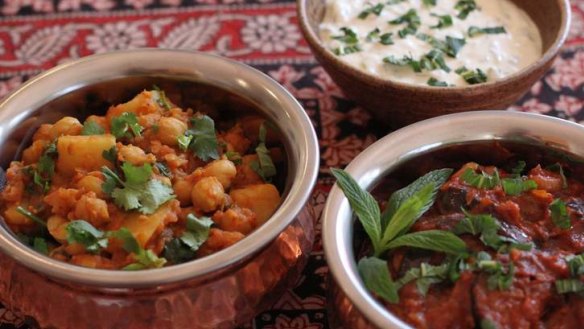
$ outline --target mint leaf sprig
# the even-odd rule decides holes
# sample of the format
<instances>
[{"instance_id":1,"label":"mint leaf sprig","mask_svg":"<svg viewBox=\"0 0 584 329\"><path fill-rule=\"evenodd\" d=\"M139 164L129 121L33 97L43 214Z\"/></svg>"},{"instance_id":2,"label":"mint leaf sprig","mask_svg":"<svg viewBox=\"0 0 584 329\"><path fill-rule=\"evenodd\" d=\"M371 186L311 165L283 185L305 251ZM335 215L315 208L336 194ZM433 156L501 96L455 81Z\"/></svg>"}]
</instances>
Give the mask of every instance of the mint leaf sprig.
<instances>
[{"instance_id":1,"label":"mint leaf sprig","mask_svg":"<svg viewBox=\"0 0 584 329\"><path fill-rule=\"evenodd\" d=\"M467 253L466 243L451 232L439 230L432 230L408 233L413 224L431 207L435 200L439 188L452 174L452 169L444 169L433 171L421 177L406 187L393 193L389 200L387 209L382 214L377 202L370 193L362 189L350 175L341 169L331 168L332 175L337 179L337 183L347 198L354 212L364 228L371 241L373 248L373 257L363 257L358 263L359 272L367 288L391 303L399 302L398 292L399 286L393 281L385 260L379 258L387 251L396 248L405 246L434 251L465 257Z\"/></svg>"}]
</instances>

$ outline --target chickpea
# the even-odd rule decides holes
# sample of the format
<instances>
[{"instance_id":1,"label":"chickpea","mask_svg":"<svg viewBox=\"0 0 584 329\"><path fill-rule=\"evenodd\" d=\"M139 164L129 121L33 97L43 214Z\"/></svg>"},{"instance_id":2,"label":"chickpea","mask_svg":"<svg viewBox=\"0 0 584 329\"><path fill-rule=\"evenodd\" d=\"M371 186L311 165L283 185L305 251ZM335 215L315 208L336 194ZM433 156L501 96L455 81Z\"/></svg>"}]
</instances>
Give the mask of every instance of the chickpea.
<instances>
[{"instance_id":1,"label":"chickpea","mask_svg":"<svg viewBox=\"0 0 584 329\"><path fill-rule=\"evenodd\" d=\"M120 161L124 162L128 162L135 166L141 166L147 163L153 163L156 161L156 157L154 155L145 153L144 150L139 147L132 145L123 145L118 142L117 148L118 146L118 157Z\"/></svg>"},{"instance_id":2,"label":"chickpea","mask_svg":"<svg viewBox=\"0 0 584 329\"><path fill-rule=\"evenodd\" d=\"M66 229L69 222L64 218L60 216L50 216L47 221L47 228L49 232L55 239L61 243L64 243L67 239L67 233Z\"/></svg>"},{"instance_id":3,"label":"chickpea","mask_svg":"<svg viewBox=\"0 0 584 329\"><path fill-rule=\"evenodd\" d=\"M204 212L212 212L222 206L225 200L224 190L220 181L215 177L204 177L193 186L191 193L191 199L195 208L201 209Z\"/></svg>"},{"instance_id":4,"label":"chickpea","mask_svg":"<svg viewBox=\"0 0 584 329\"><path fill-rule=\"evenodd\" d=\"M81 197L75 204L74 213L75 218L82 218L86 220L95 226L99 227L110 221L109 211L108 210L107 203L103 200L95 197L93 193L89 192Z\"/></svg>"},{"instance_id":5,"label":"chickpea","mask_svg":"<svg viewBox=\"0 0 584 329\"><path fill-rule=\"evenodd\" d=\"M65 117L55 123L49 130L49 135L51 140L63 135L68 135L75 136L80 134L83 126L76 118L70 117Z\"/></svg>"},{"instance_id":6,"label":"chickpea","mask_svg":"<svg viewBox=\"0 0 584 329\"><path fill-rule=\"evenodd\" d=\"M166 145L173 146L178 145L178 137L183 135L187 129L187 125L182 121L178 119L171 117L162 117L158 123L159 127L157 134L157 136L162 143Z\"/></svg>"},{"instance_id":7,"label":"chickpea","mask_svg":"<svg viewBox=\"0 0 584 329\"><path fill-rule=\"evenodd\" d=\"M204 167L204 177L216 177L220 181L226 191L229 188L237 173L235 165L231 161L224 159L219 159L221 160L216 160L208 164Z\"/></svg>"},{"instance_id":8,"label":"chickpea","mask_svg":"<svg viewBox=\"0 0 584 329\"><path fill-rule=\"evenodd\" d=\"M187 206L191 204L192 202L191 198L191 194L193 183L188 180L184 179L180 179L175 182L173 186L173 189L175 193L177 199L180 202L181 206Z\"/></svg>"}]
</instances>

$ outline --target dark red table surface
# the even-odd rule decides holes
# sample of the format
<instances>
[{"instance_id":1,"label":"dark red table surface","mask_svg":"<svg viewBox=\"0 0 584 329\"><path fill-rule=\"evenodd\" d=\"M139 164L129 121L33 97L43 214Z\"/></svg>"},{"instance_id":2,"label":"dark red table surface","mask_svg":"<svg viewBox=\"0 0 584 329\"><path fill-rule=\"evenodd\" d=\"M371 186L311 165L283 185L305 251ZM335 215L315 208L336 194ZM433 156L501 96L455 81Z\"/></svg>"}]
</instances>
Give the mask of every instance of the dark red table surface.
<instances>
[{"instance_id":1,"label":"dark red table surface","mask_svg":"<svg viewBox=\"0 0 584 329\"><path fill-rule=\"evenodd\" d=\"M268 74L288 89L301 103L311 117L320 141L321 159L321 173L309 204L320 214L332 182L328 174L328 167L344 167L363 149L385 134L368 113L346 98L314 59L298 27L295 0L5 0L0 0L0 98L31 77L59 64L92 54L130 48L155 47L202 51L229 57L251 65ZM584 0L572 0L573 17L569 39L551 71L509 110L534 112L584 123ZM328 272L320 238L320 217L316 217L317 236L313 253L301 279L273 307L242 327L246 329L327 329L325 302L325 278ZM21 316L0 305L0 329L29 328Z\"/></svg>"}]
</instances>

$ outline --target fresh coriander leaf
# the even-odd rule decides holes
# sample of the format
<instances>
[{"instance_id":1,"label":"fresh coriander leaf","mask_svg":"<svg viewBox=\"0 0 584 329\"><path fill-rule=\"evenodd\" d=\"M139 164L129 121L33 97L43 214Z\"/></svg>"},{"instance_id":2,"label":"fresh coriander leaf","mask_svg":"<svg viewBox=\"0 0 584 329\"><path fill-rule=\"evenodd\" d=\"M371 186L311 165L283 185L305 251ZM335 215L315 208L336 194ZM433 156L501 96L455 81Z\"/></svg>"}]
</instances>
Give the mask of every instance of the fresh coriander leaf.
<instances>
[{"instance_id":1,"label":"fresh coriander leaf","mask_svg":"<svg viewBox=\"0 0 584 329\"><path fill-rule=\"evenodd\" d=\"M368 289L387 301L391 303L398 303L399 301L398 289L393 281L388 268L387 262L381 259L374 257L369 258L365 257L360 260L358 264L358 268L360 275L363 280L365 285Z\"/></svg>"},{"instance_id":2,"label":"fresh coriander leaf","mask_svg":"<svg viewBox=\"0 0 584 329\"><path fill-rule=\"evenodd\" d=\"M16 209L17 212L31 220L42 227L46 227L46 222L42 219L34 214L23 207L22 206L18 206Z\"/></svg>"},{"instance_id":3,"label":"fresh coriander leaf","mask_svg":"<svg viewBox=\"0 0 584 329\"><path fill-rule=\"evenodd\" d=\"M109 168L105 166L101 168L101 171L106 179L102 185L102 189L105 194L110 195L111 195L114 190L117 186L123 186L123 182L116 173Z\"/></svg>"},{"instance_id":4,"label":"fresh coriander leaf","mask_svg":"<svg viewBox=\"0 0 584 329\"><path fill-rule=\"evenodd\" d=\"M415 9L410 9L407 13L389 22L389 24L398 25L406 23L407 25L405 28L398 31L399 38L404 38L408 35L415 35L417 31L421 24L420 17Z\"/></svg>"},{"instance_id":5,"label":"fresh coriander leaf","mask_svg":"<svg viewBox=\"0 0 584 329\"><path fill-rule=\"evenodd\" d=\"M562 166L560 163L556 163L547 167L546 168L546 169L560 174L562 181L562 186L565 190L568 187L568 183Z\"/></svg>"},{"instance_id":6,"label":"fresh coriander leaf","mask_svg":"<svg viewBox=\"0 0 584 329\"><path fill-rule=\"evenodd\" d=\"M368 8L362 11L358 16L359 19L366 19L370 14L374 14L378 17L381 13L385 5L381 3L380 3L376 5L372 5Z\"/></svg>"},{"instance_id":7,"label":"fresh coriander leaf","mask_svg":"<svg viewBox=\"0 0 584 329\"><path fill-rule=\"evenodd\" d=\"M172 173L165 162L155 162L154 167L157 168L158 172L162 175L169 178L172 178Z\"/></svg>"},{"instance_id":8,"label":"fresh coriander leaf","mask_svg":"<svg viewBox=\"0 0 584 329\"><path fill-rule=\"evenodd\" d=\"M463 78L467 83L472 85L474 84L478 84L487 82L487 77L485 73L480 69L478 69L475 71L470 70L465 67L458 68L455 72Z\"/></svg>"},{"instance_id":9,"label":"fresh coriander leaf","mask_svg":"<svg viewBox=\"0 0 584 329\"><path fill-rule=\"evenodd\" d=\"M242 162L242 155L235 151L227 151L225 154L226 158L235 164L236 165L240 165Z\"/></svg>"},{"instance_id":10,"label":"fresh coriander leaf","mask_svg":"<svg viewBox=\"0 0 584 329\"><path fill-rule=\"evenodd\" d=\"M445 81L440 81L435 78L431 77L427 82L428 85L436 87L447 87L449 86L448 83L444 82Z\"/></svg>"},{"instance_id":11,"label":"fresh coriander leaf","mask_svg":"<svg viewBox=\"0 0 584 329\"><path fill-rule=\"evenodd\" d=\"M501 180L501 184L506 194L513 196L519 195L523 192L539 188L536 182L532 180L524 180L521 178L506 178Z\"/></svg>"},{"instance_id":12,"label":"fresh coriander leaf","mask_svg":"<svg viewBox=\"0 0 584 329\"><path fill-rule=\"evenodd\" d=\"M473 169L467 168L460 177L461 180L470 185L480 189L492 189L500 185L501 182L499 174L497 170L495 170L494 174L490 175L484 172L479 173L481 174L476 173Z\"/></svg>"},{"instance_id":13,"label":"fresh coriander leaf","mask_svg":"<svg viewBox=\"0 0 584 329\"><path fill-rule=\"evenodd\" d=\"M102 157L107 160L111 162L112 164L116 164L117 162L117 149L115 145L108 150L102 152Z\"/></svg>"},{"instance_id":14,"label":"fresh coriander leaf","mask_svg":"<svg viewBox=\"0 0 584 329\"><path fill-rule=\"evenodd\" d=\"M121 240L123 243L123 249L129 253L133 253L137 254L140 252L141 248L138 242L133 235L129 229L123 227L116 231L112 231L105 234L109 237L115 238Z\"/></svg>"},{"instance_id":15,"label":"fresh coriander leaf","mask_svg":"<svg viewBox=\"0 0 584 329\"><path fill-rule=\"evenodd\" d=\"M154 90L152 91L151 92L154 98L154 99L159 106L167 110L169 110L173 108L172 104L171 103L166 96L165 92L158 87L159 86L153 85Z\"/></svg>"},{"instance_id":16,"label":"fresh coriander leaf","mask_svg":"<svg viewBox=\"0 0 584 329\"><path fill-rule=\"evenodd\" d=\"M255 150L258 157L258 163L259 165L258 170L261 177L265 180L269 179L277 174L276 168L271 158L269 151L266 147L264 143L260 143Z\"/></svg>"},{"instance_id":17,"label":"fresh coriander leaf","mask_svg":"<svg viewBox=\"0 0 584 329\"><path fill-rule=\"evenodd\" d=\"M372 243L375 254L379 254L381 252L380 247L381 234L380 217L380 210L378 204L371 194L361 188L355 180L347 173L343 170L334 168L331 168L331 172L337 181L337 185L343 192L347 198L354 212L366 231Z\"/></svg>"},{"instance_id":18,"label":"fresh coriander leaf","mask_svg":"<svg viewBox=\"0 0 584 329\"><path fill-rule=\"evenodd\" d=\"M105 131L99 124L94 121L85 121L83 128L80 134L86 136L91 135L101 135L105 133Z\"/></svg>"},{"instance_id":19,"label":"fresh coriander leaf","mask_svg":"<svg viewBox=\"0 0 584 329\"><path fill-rule=\"evenodd\" d=\"M566 203L557 197L550 205L549 208L551 213L551 217L554 224L558 227L562 229L569 229L571 226L571 222L570 217L568 213Z\"/></svg>"},{"instance_id":20,"label":"fresh coriander leaf","mask_svg":"<svg viewBox=\"0 0 584 329\"><path fill-rule=\"evenodd\" d=\"M188 150L189 146L192 141L194 137L195 136L189 135L182 135L177 137L177 140L179 148L181 151L185 152Z\"/></svg>"},{"instance_id":21,"label":"fresh coriander leaf","mask_svg":"<svg viewBox=\"0 0 584 329\"><path fill-rule=\"evenodd\" d=\"M503 243L503 241L497 233L500 228L500 223L492 216L488 214L473 215L463 210L465 214L465 218L460 221L454 228L453 232L458 235L467 233L473 235L480 235L480 239L485 245L495 249L499 248Z\"/></svg>"},{"instance_id":22,"label":"fresh coriander leaf","mask_svg":"<svg viewBox=\"0 0 584 329\"><path fill-rule=\"evenodd\" d=\"M429 172L409 185L393 193L388 201L388 205L381 218L381 228L384 230L397 211L405 202L416 194L424 187L429 184L431 184L436 187L436 190L445 183L452 173L453 169L440 169Z\"/></svg>"},{"instance_id":23,"label":"fresh coriander leaf","mask_svg":"<svg viewBox=\"0 0 584 329\"><path fill-rule=\"evenodd\" d=\"M455 10L459 10L457 17L462 20L466 19L471 12L477 10L478 8L474 0L459 0L455 6Z\"/></svg>"},{"instance_id":24,"label":"fresh coriander leaf","mask_svg":"<svg viewBox=\"0 0 584 329\"><path fill-rule=\"evenodd\" d=\"M164 256L170 261L175 264L182 263L192 259L195 257L195 253L206 240L208 239L210 228L214 222L210 218L206 217L197 218L194 214L187 215L186 230L181 237L173 239L165 245Z\"/></svg>"},{"instance_id":25,"label":"fresh coriander leaf","mask_svg":"<svg viewBox=\"0 0 584 329\"><path fill-rule=\"evenodd\" d=\"M579 293L584 292L584 282L578 279L564 279L560 280L556 280L555 283L556 289L559 294L575 293Z\"/></svg>"},{"instance_id":26,"label":"fresh coriander leaf","mask_svg":"<svg viewBox=\"0 0 584 329\"><path fill-rule=\"evenodd\" d=\"M161 205L174 198L172 187L166 185L160 181L155 179L151 179L147 183L136 185L125 184L123 188L115 188L111 195L117 205L128 211L131 210L138 210L144 214L153 214Z\"/></svg>"},{"instance_id":27,"label":"fresh coriander leaf","mask_svg":"<svg viewBox=\"0 0 584 329\"><path fill-rule=\"evenodd\" d=\"M91 224L84 220L76 220L71 222L66 226L67 235L67 239L68 243L78 243L84 246L87 251L94 253L98 253L102 249L107 247L108 243L108 239L105 233L97 229Z\"/></svg>"},{"instance_id":28,"label":"fresh coriander leaf","mask_svg":"<svg viewBox=\"0 0 584 329\"><path fill-rule=\"evenodd\" d=\"M152 175L152 166L148 163L143 164L145 165L139 166L135 166L128 162L124 162L121 167L124 174L126 184L137 185L146 183Z\"/></svg>"},{"instance_id":29,"label":"fresh coriander leaf","mask_svg":"<svg viewBox=\"0 0 584 329\"><path fill-rule=\"evenodd\" d=\"M438 25L431 26L432 29L440 29L452 26L453 24L453 20L451 16L449 15L442 15L430 14L434 17L437 17L439 20L437 24Z\"/></svg>"},{"instance_id":30,"label":"fresh coriander leaf","mask_svg":"<svg viewBox=\"0 0 584 329\"><path fill-rule=\"evenodd\" d=\"M49 254L49 248L47 242L44 238L39 237L35 237L33 240L33 246L32 244L33 249L42 254L47 255Z\"/></svg>"},{"instance_id":31,"label":"fresh coriander leaf","mask_svg":"<svg viewBox=\"0 0 584 329\"><path fill-rule=\"evenodd\" d=\"M55 161L58 156L58 152L56 146L56 141L54 141L48 144L43 153L32 172L33 180L34 184L39 187L42 193L45 193L49 191L51 184L51 180L55 173Z\"/></svg>"},{"instance_id":32,"label":"fresh coriander leaf","mask_svg":"<svg viewBox=\"0 0 584 329\"><path fill-rule=\"evenodd\" d=\"M135 114L131 112L123 112L120 116L112 118L111 127L111 131L113 135L117 138L127 137L128 138L132 137L132 133L136 137L141 136L141 132L143 128L138 122L138 120Z\"/></svg>"},{"instance_id":33,"label":"fresh coriander leaf","mask_svg":"<svg viewBox=\"0 0 584 329\"><path fill-rule=\"evenodd\" d=\"M475 26L471 26L470 28L469 26L468 33L469 37L473 37L484 34L503 34L507 32L503 26L486 28L480 28Z\"/></svg>"},{"instance_id":34,"label":"fresh coriander leaf","mask_svg":"<svg viewBox=\"0 0 584 329\"><path fill-rule=\"evenodd\" d=\"M189 149L195 153L200 160L207 161L211 159L219 159L218 147L218 143L215 131L215 125L213 119L205 115L201 115L191 119L192 128L187 131L186 136L193 136L193 141L189 143Z\"/></svg>"},{"instance_id":35,"label":"fresh coriander leaf","mask_svg":"<svg viewBox=\"0 0 584 329\"><path fill-rule=\"evenodd\" d=\"M439 230L429 230L427 231L423 231L405 234L394 239L387 245L388 249L392 249L405 246L434 251L448 253L446 254L463 255L467 253L467 250L465 242L457 236L450 232Z\"/></svg>"}]
</instances>

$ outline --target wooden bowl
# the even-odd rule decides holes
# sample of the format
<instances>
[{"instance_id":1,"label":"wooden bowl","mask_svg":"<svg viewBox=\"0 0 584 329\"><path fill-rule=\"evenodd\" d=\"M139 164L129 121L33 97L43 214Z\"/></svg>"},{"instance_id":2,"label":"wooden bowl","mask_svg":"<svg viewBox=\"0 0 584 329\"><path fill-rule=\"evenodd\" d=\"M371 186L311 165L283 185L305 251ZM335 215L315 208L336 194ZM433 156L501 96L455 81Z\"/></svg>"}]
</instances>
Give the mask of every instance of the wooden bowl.
<instances>
[{"instance_id":1,"label":"wooden bowl","mask_svg":"<svg viewBox=\"0 0 584 329\"><path fill-rule=\"evenodd\" d=\"M398 128L428 118L457 112L496 109L504 109L513 104L527 92L531 86L541 78L550 67L567 36L570 20L570 7L569 0L510 0L528 14L536 24L542 37L543 51L540 59L516 73L503 79L483 84L459 87L440 87L416 86L388 80L377 77L346 64L324 46L319 37L319 25L324 16L326 0L297 0L299 22L304 35L318 61L347 96L368 110L382 123L392 128Z\"/></svg>"}]
</instances>

